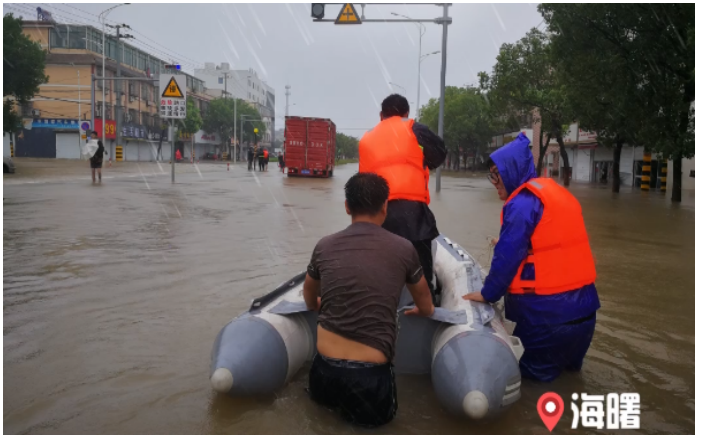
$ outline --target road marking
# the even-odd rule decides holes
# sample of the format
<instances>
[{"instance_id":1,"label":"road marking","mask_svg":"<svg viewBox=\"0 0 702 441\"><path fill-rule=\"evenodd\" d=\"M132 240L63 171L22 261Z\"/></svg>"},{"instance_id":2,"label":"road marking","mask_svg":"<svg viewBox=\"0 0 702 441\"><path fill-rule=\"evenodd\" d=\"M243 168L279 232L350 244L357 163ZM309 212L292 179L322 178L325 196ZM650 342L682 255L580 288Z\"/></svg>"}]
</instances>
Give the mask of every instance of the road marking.
<instances>
[{"instance_id":1,"label":"road marking","mask_svg":"<svg viewBox=\"0 0 702 441\"><path fill-rule=\"evenodd\" d=\"M195 163L193 163L193 164L201 179L204 179L197 164Z\"/></svg>"},{"instance_id":2,"label":"road marking","mask_svg":"<svg viewBox=\"0 0 702 441\"><path fill-rule=\"evenodd\" d=\"M261 187L261 183L255 172L256 171L253 171L253 175L259 187Z\"/></svg>"},{"instance_id":3,"label":"road marking","mask_svg":"<svg viewBox=\"0 0 702 441\"><path fill-rule=\"evenodd\" d=\"M143 178L145 184L148 190L152 190L151 189L147 181L145 176L142 171L139 164L137 163L138 168L142 178Z\"/></svg>"},{"instance_id":4,"label":"road marking","mask_svg":"<svg viewBox=\"0 0 702 441\"><path fill-rule=\"evenodd\" d=\"M271 195L273 198L275 202L277 207L280 207L280 205L278 201L275 197L273 193L267 185L266 187L268 191Z\"/></svg>"}]
</instances>

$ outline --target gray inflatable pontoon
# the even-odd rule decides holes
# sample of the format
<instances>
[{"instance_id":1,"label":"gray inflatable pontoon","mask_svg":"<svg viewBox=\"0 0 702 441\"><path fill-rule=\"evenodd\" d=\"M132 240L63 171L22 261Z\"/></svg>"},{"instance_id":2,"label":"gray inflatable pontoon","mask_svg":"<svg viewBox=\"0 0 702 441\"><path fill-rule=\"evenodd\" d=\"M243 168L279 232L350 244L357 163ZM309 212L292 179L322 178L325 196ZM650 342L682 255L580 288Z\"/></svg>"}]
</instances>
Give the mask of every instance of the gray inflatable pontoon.
<instances>
[{"instance_id":1,"label":"gray inflatable pontoon","mask_svg":"<svg viewBox=\"0 0 702 441\"><path fill-rule=\"evenodd\" d=\"M404 289L398 309L399 330L394 365L397 374L430 374L439 401L451 413L477 420L496 416L520 398L521 379L518 362L524 350L519 338L511 336L514 324L504 319L503 307L463 300L461 295L481 289L484 274L475 259L462 248L441 234L433 242L434 270L441 288L441 308L436 308L433 317L405 316L402 311L409 309L412 299L408 291ZM304 271L265 296L254 300L248 311L230 322L220 331L213 346L210 377L214 391L235 396L270 394L283 387L316 352L316 312L308 311L303 299L302 288L305 277Z\"/></svg>"}]
</instances>

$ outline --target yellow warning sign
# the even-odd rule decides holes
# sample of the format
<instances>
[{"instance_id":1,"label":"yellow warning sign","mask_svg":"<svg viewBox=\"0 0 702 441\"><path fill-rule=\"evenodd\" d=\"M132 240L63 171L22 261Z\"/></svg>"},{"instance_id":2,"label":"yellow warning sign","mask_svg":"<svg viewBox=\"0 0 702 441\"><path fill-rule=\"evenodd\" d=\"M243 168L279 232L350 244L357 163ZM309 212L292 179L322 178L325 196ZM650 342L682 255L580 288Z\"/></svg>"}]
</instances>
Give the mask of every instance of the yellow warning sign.
<instances>
[{"instance_id":1,"label":"yellow warning sign","mask_svg":"<svg viewBox=\"0 0 702 441\"><path fill-rule=\"evenodd\" d=\"M354 7L353 4L347 3L342 8L334 24L362 24L361 20Z\"/></svg>"},{"instance_id":2,"label":"yellow warning sign","mask_svg":"<svg viewBox=\"0 0 702 441\"><path fill-rule=\"evenodd\" d=\"M162 94L162 97L169 98L185 98L179 87L174 77L172 77Z\"/></svg>"}]
</instances>

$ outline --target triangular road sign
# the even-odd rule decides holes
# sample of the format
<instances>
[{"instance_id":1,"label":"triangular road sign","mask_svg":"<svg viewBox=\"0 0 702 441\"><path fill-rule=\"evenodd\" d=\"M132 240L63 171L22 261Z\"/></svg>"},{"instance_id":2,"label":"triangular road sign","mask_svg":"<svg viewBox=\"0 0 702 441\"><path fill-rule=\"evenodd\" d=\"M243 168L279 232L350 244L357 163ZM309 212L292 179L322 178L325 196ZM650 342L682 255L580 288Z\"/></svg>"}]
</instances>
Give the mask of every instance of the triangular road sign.
<instances>
[{"instance_id":1,"label":"triangular road sign","mask_svg":"<svg viewBox=\"0 0 702 441\"><path fill-rule=\"evenodd\" d=\"M165 88L162 94L162 97L169 98L185 98L179 87L174 77L172 77L168 84Z\"/></svg>"},{"instance_id":2,"label":"triangular road sign","mask_svg":"<svg viewBox=\"0 0 702 441\"><path fill-rule=\"evenodd\" d=\"M346 3L342 8L334 24L362 24L361 20L354 7L352 3Z\"/></svg>"}]
</instances>

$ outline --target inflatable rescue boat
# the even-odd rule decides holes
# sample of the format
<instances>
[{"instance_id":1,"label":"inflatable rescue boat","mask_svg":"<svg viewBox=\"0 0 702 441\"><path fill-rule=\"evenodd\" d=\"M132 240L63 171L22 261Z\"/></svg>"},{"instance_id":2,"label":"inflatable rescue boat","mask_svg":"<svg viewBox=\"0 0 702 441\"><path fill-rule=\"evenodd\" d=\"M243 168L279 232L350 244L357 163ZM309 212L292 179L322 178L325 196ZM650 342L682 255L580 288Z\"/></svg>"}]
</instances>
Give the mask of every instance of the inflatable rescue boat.
<instances>
[{"instance_id":1,"label":"inflatable rescue boat","mask_svg":"<svg viewBox=\"0 0 702 441\"><path fill-rule=\"evenodd\" d=\"M511 335L515 325L504 318L503 306L463 300L462 295L482 289L484 273L475 259L461 247L441 234L433 242L434 269L441 291L441 305L431 317L405 316L402 311L411 308L412 299L407 289L403 290L398 310L399 329L394 366L397 374L430 374L435 392L442 405L453 414L477 420L496 416L520 398L521 377L518 363L523 351L521 340ZM283 387L316 352L317 313L306 309L302 291L306 272L302 272L266 295L254 300L249 310L225 325L216 338L212 351L210 379L214 391L235 396L270 394Z\"/></svg>"}]
</instances>

